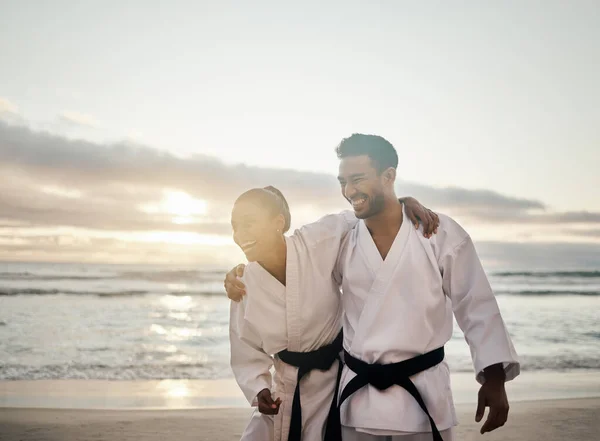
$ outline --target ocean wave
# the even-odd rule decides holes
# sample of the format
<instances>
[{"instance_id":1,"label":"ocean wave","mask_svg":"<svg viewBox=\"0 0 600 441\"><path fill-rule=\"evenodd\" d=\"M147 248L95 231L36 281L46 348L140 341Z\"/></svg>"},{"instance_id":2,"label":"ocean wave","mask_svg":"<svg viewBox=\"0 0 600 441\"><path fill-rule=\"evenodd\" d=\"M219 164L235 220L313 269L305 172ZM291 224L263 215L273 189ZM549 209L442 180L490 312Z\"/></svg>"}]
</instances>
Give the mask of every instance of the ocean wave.
<instances>
[{"instance_id":1,"label":"ocean wave","mask_svg":"<svg viewBox=\"0 0 600 441\"><path fill-rule=\"evenodd\" d=\"M111 366L106 364L76 364L31 366L15 364L0 365L0 380L44 380L67 379L108 380L153 380L176 379L208 379L231 378L232 374L229 364L221 363L209 363L149 364L132 365L128 364ZM574 356L554 357L520 356L521 370L526 372L545 371L553 371L557 372L579 370L598 370L598 358L585 358ZM457 359L450 356L448 360L451 372L473 372L471 360L466 358Z\"/></svg>"},{"instance_id":2,"label":"ocean wave","mask_svg":"<svg viewBox=\"0 0 600 441\"><path fill-rule=\"evenodd\" d=\"M118 278L123 279L146 280L144 281L165 282L190 281L200 282L213 281L222 281L227 271L187 270L158 270L156 271L137 271L123 272L119 274Z\"/></svg>"},{"instance_id":3,"label":"ocean wave","mask_svg":"<svg viewBox=\"0 0 600 441\"><path fill-rule=\"evenodd\" d=\"M38 274L26 272L2 272L0 275L0 279L9 280L19 280L42 281L59 281L63 280L65 281L88 280L90 281L115 279L116 277L112 275L93 275L49 274Z\"/></svg>"},{"instance_id":4,"label":"ocean wave","mask_svg":"<svg viewBox=\"0 0 600 441\"><path fill-rule=\"evenodd\" d=\"M552 290L542 289L538 290L533 289L529 290L507 291L497 291L496 294L499 295L530 296L600 296L600 291L588 290Z\"/></svg>"},{"instance_id":5,"label":"ocean wave","mask_svg":"<svg viewBox=\"0 0 600 441\"><path fill-rule=\"evenodd\" d=\"M104 364L73 364L53 365L31 366L15 364L7 365L0 365L0 380L31 380L54 379L82 379L105 380L152 380L175 379L209 379L226 378L231 376L231 371L228 365L219 364L187 363L180 364L166 364L122 365L111 366Z\"/></svg>"},{"instance_id":6,"label":"ocean wave","mask_svg":"<svg viewBox=\"0 0 600 441\"><path fill-rule=\"evenodd\" d=\"M590 270L588 271L518 271L496 272L490 273L494 276L503 277L520 277L543 278L547 278L554 277L558 278L563 277L592 278L600 278L600 270Z\"/></svg>"},{"instance_id":7,"label":"ocean wave","mask_svg":"<svg viewBox=\"0 0 600 441\"><path fill-rule=\"evenodd\" d=\"M114 297L128 297L135 296L158 295L187 296L224 296L224 291L194 291L190 290L168 291L127 290L107 292L87 291L74 291L58 289L44 289L22 288L0 288L0 296L12 296L29 295L34 296L63 295L86 296L94 296L107 298Z\"/></svg>"},{"instance_id":8,"label":"ocean wave","mask_svg":"<svg viewBox=\"0 0 600 441\"><path fill-rule=\"evenodd\" d=\"M24 272L0 272L0 280L19 280L42 281L88 281L111 280L132 280L156 282L207 282L222 281L227 271L225 270L214 271L198 270L157 270L155 271L127 271L107 273L84 274L76 273L46 273Z\"/></svg>"},{"instance_id":9,"label":"ocean wave","mask_svg":"<svg viewBox=\"0 0 600 441\"><path fill-rule=\"evenodd\" d=\"M161 291L151 290L127 290L102 292L96 291L75 291L59 289L16 288L15 288L0 288L0 297L5 296L39 296L62 295L85 296L93 296L105 298L113 298L139 296L160 295L183 296L203 296L207 297L214 296L225 296L224 291L202 290L183 290L171 291L167 290ZM527 296L600 296L600 291L593 290L540 289L514 290L507 290L503 289L495 291L496 295Z\"/></svg>"}]
</instances>

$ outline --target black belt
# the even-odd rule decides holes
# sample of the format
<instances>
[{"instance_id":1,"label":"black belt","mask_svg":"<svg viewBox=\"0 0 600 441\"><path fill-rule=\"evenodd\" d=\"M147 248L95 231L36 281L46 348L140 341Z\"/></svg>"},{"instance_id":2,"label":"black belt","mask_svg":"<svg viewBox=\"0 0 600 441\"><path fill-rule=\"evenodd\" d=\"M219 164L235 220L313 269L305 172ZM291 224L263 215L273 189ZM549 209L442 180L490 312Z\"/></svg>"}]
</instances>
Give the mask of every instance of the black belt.
<instances>
[{"instance_id":1,"label":"black belt","mask_svg":"<svg viewBox=\"0 0 600 441\"><path fill-rule=\"evenodd\" d=\"M443 441L438 429L425 404L421 395L409 377L435 366L444 360L444 346L432 351L401 362L388 364L369 364L354 357L344 350L344 361L348 368L357 374L344 388L340 397L339 406L352 394L366 385L371 385L380 390L385 390L394 385L402 387L413 396L428 417L430 422L434 441Z\"/></svg>"},{"instance_id":2,"label":"black belt","mask_svg":"<svg viewBox=\"0 0 600 441\"><path fill-rule=\"evenodd\" d=\"M325 371L329 369L337 359L339 363L335 393L333 397L328 416L325 435L325 440L330 441L341 441L341 428L339 410L336 402L342 369L342 364L339 355L342 349L343 336L341 331L333 342L314 351L308 352L291 352L287 350L282 351L277 354L280 359L287 364L298 367L297 382L294 394L293 401L290 428L288 441L300 441L302 432L302 420L300 394L300 382L304 375L315 369Z\"/></svg>"}]
</instances>

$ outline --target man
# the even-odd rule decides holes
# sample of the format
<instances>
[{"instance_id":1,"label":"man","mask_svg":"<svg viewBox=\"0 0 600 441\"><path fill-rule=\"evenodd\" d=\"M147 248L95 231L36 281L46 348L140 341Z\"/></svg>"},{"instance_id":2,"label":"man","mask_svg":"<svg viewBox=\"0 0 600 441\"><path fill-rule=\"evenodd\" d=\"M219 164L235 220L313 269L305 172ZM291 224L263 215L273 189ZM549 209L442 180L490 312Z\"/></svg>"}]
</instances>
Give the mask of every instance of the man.
<instances>
[{"instance_id":1,"label":"man","mask_svg":"<svg viewBox=\"0 0 600 441\"><path fill-rule=\"evenodd\" d=\"M519 363L493 294L470 238L458 224L447 216L441 215L437 234L428 239L410 227L394 190L398 158L394 147L381 136L355 134L341 142L336 151L340 162L338 177L343 196L351 203L359 223L349 234L341 248L337 264L337 278L342 287L342 301L344 309L344 366L340 386L342 436L344 441L412 441L430 439L447 441L453 438L452 427L457 424L450 386L449 370L444 358L443 346L451 338L454 315L470 347L477 379L482 385L479 392L476 421L481 421L486 406L491 409L480 433L491 431L507 422L508 406L504 383L519 375Z\"/></svg>"}]
</instances>

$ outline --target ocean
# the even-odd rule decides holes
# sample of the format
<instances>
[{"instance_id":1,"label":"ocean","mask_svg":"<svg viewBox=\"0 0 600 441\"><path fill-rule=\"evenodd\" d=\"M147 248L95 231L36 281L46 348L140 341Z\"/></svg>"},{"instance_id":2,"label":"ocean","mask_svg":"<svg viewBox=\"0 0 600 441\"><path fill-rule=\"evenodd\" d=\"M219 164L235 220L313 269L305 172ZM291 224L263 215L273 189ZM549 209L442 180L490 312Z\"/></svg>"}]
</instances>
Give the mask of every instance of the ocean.
<instances>
[{"instance_id":1,"label":"ocean","mask_svg":"<svg viewBox=\"0 0 600 441\"><path fill-rule=\"evenodd\" d=\"M230 378L228 332L229 302L223 291L222 282L225 269L159 265L119 265L20 263L0 263L0 380L44 379L99 379L122 380L153 379L215 379ZM587 267L582 269L540 270L495 268L487 273L525 371L555 371L600 369L600 270ZM454 334L446 349L448 362L454 372L472 372L470 353L459 327L455 324Z\"/></svg>"}]
</instances>

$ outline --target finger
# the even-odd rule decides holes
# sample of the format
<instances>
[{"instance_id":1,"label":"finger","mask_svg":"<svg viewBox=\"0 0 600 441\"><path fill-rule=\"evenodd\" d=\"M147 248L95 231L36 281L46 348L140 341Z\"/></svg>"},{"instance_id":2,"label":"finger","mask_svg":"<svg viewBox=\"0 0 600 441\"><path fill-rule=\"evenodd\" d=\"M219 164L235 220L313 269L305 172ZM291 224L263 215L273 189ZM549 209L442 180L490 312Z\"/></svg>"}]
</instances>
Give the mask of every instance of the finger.
<instances>
[{"instance_id":1,"label":"finger","mask_svg":"<svg viewBox=\"0 0 600 441\"><path fill-rule=\"evenodd\" d=\"M234 285L238 280L234 272L232 271L231 271L226 275L225 282L227 284Z\"/></svg>"},{"instance_id":2,"label":"finger","mask_svg":"<svg viewBox=\"0 0 600 441\"><path fill-rule=\"evenodd\" d=\"M430 238L432 234L431 219L428 215L426 215L424 221L423 229L423 233L424 237L429 238Z\"/></svg>"},{"instance_id":3,"label":"finger","mask_svg":"<svg viewBox=\"0 0 600 441\"><path fill-rule=\"evenodd\" d=\"M435 231L437 228L439 223L437 219L437 216L433 211L429 210L429 217L431 224L430 223L429 233L431 234L435 233Z\"/></svg>"},{"instance_id":4,"label":"finger","mask_svg":"<svg viewBox=\"0 0 600 441\"><path fill-rule=\"evenodd\" d=\"M269 406L265 405L266 404L259 399L258 404L258 409L260 413L266 414L270 411Z\"/></svg>"},{"instance_id":5,"label":"finger","mask_svg":"<svg viewBox=\"0 0 600 441\"><path fill-rule=\"evenodd\" d=\"M424 210L419 216L423 229L423 233L424 235L428 234L428 223L429 225L427 214Z\"/></svg>"},{"instance_id":6,"label":"finger","mask_svg":"<svg viewBox=\"0 0 600 441\"><path fill-rule=\"evenodd\" d=\"M277 411L267 406L259 406L259 412L266 415L273 415L277 413Z\"/></svg>"},{"instance_id":7,"label":"finger","mask_svg":"<svg viewBox=\"0 0 600 441\"><path fill-rule=\"evenodd\" d=\"M244 273L245 264L240 264L235 268L237 277L242 277Z\"/></svg>"},{"instance_id":8,"label":"finger","mask_svg":"<svg viewBox=\"0 0 600 441\"><path fill-rule=\"evenodd\" d=\"M237 289L242 290L246 289L244 283L237 278L234 274L228 273L228 274L224 282L225 286L230 285L231 287L235 287Z\"/></svg>"},{"instance_id":9,"label":"finger","mask_svg":"<svg viewBox=\"0 0 600 441\"><path fill-rule=\"evenodd\" d=\"M231 294L235 296L240 298L244 295L246 294L245 289L240 289L236 284L235 286L231 286L230 290Z\"/></svg>"},{"instance_id":10,"label":"finger","mask_svg":"<svg viewBox=\"0 0 600 441\"><path fill-rule=\"evenodd\" d=\"M413 210L409 211L408 210L407 214L411 222L414 226L418 228L419 221L418 219L412 211Z\"/></svg>"},{"instance_id":11,"label":"finger","mask_svg":"<svg viewBox=\"0 0 600 441\"><path fill-rule=\"evenodd\" d=\"M270 394L264 394L263 396L262 394L258 404L262 404L263 408L272 409L276 408L277 407L271 397Z\"/></svg>"},{"instance_id":12,"label":"finger","mask_svg":"<svg viewBox=\"0 0 600 441\"><path fill-rule=\"evenodd\" d=\"M498 416L497 420L498 424L498 428L506 424L508 418L508 414L509 410L508 407L504 407L498 411Z\"/></svg>"},{"instance_id":13,"label":"finger","mask_svg":"<svg viewBox=\"0 0 600 441\"><path fill-rule=\"evenodd\" d=\"M428 227L427 229L429 237L432 235L435 227L435 224L434 219L430 210L428 210L427 213L428 223Z\"/></svg>"},{"instance_id":14,"label":"finger","mask_svg":"<svg viewBox=\"0 0 600 441\"><path fill-rule=\"evenodd\" d=\"M238 290L230 283L226 282L224 286L227 294L228 298L232 300L239 300L241 297Z\"/></svg>"},{"instance_id":15,"label":"finger","mask_svg":"<svg viewBox=\"0 0 600 441\"><path fill-rule=\"evenodd\" d=\"M236 290L243 291L245 290L245 284L239 280L238 279L234 279L236 280L232 283Z\"/></svg>"},{"instance_id":16,"label":"finger","mask_svg":"<svg viewBox=\"0 0 600 441\"><path fill-rule=\"evenodd\" d=\"M482 419L484 415L485 411L485 400L483 394L480 392L478 395L478 400L476 412L475 419L476 422L480 422Z\"/></svg>"},{"instance_id":17,"label":"finger","mask_svg":"<svg viewBox=\"0 0 600 441\"><path fill-rule=\"evenodd\" d=\"M480 431L481 435L487 432L490 432L494 430L500 426L498 420L498 411L494 408L490 408L487 418Z\"/></svg>"},{"instance_id":18,"label":"finger","mask_svg":"<svg viewBox=\"0 0 600 441\"><path fill-rule=\"evenodd\" d=\"M273 400L271 395L270 394L266 394L265 398L265 402L269 407L269 408L273 409L277 408L277 405L275 401Z\"/></svg>"},{"instance_id":19,"label":"finger","mask_svg":"<svg viewBox=\"0 0 600 441\"><path fill-rule=\"evenodd\" d=\"M242 299L244 297L238 294L235 294L231 292L228 292L227 295L229 299L237 303L238 301L239 303Z\"/></svg>"}]
</instances>

